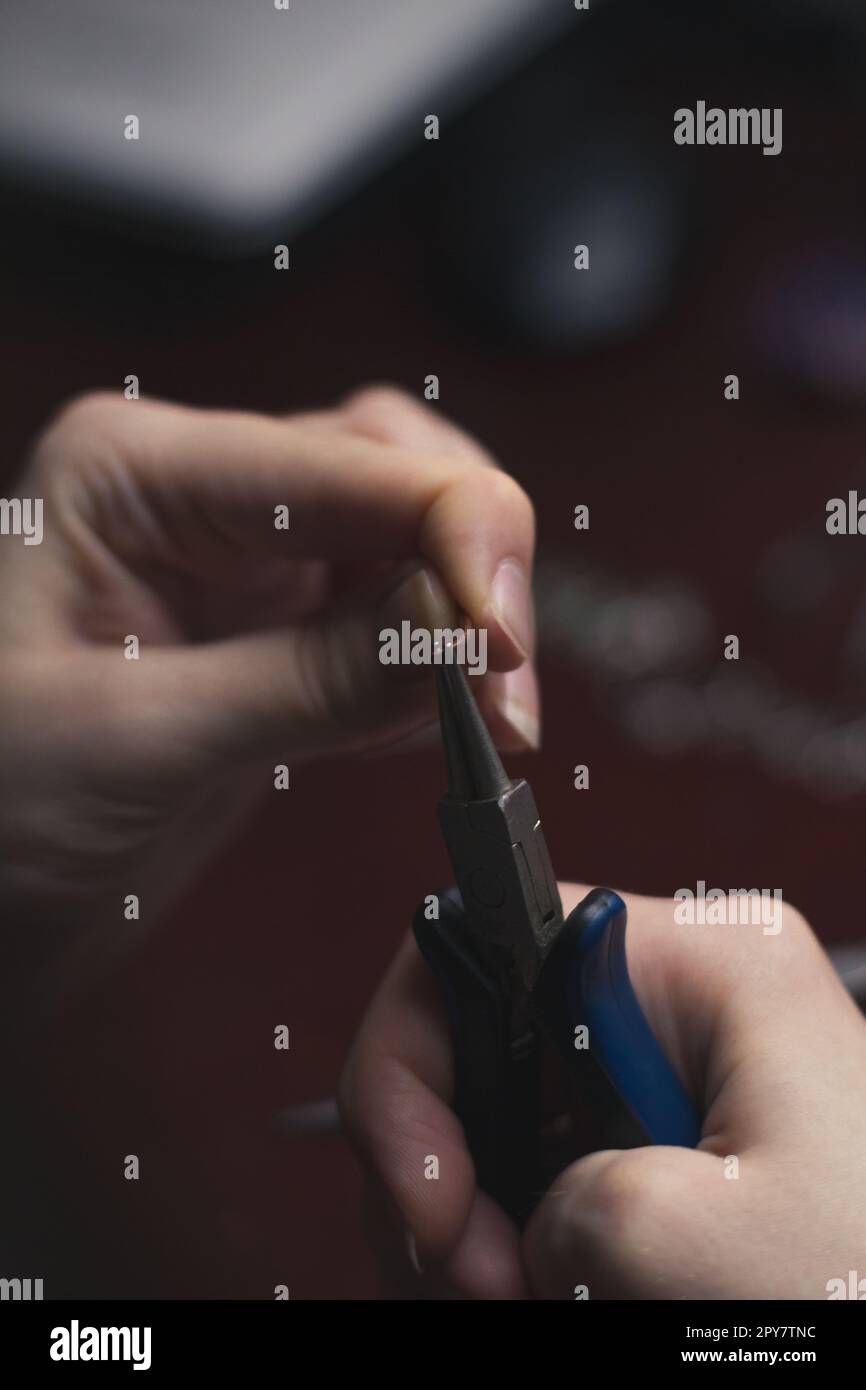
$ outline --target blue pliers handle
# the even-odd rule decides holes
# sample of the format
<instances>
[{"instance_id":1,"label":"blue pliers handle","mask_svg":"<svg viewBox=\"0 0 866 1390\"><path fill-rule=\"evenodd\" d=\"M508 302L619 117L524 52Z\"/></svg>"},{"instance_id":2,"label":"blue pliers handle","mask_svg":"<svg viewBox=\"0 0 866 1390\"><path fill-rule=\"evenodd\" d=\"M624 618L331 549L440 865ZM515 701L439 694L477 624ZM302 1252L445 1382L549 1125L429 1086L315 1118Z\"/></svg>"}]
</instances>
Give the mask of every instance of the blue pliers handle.
<instances>
[{"instance_id":1,"label":"blue pliers handle","mask_svg":"<svg viewBox=\"0 0 866 1390\"><path fill-rule=\"evenodd\" d=\"M569 1062L596 1149L650 1144L695 1145L700 1135L700 1118L650 1029L631 986L626 959L626 907L610 890L595 890L563 921L561 900L532 790L526 781L506 774L462 670L453 667L437 671L441 726L449 780L448 792L438 802L438 818L458 886L437 895L435 913L427 902L414 916L417 943L440 983L448 1010L455 1055L455 1109L462 1121L480 1185L520 1222L526 1217L545 1186L539 1145L541 1049L546 1034Z\"/></svg>"},{"instance_id":2,"label":"blue pliers handle","mask_svg":"<svg viewBox=\"0 0 866 1390\"><path fill-rule=\"evenodd\" d=\"M701 1117L658 1043L640 1007L629 977L626 955L627 910L620 896L607 889L594 889L567 917L536 984L536 1032L517 1053L510 1042L507 1002L471 945L459 890L453 887L438 895L439 920L429 920L422 905L412 923L419 949L439 981L447 1011L455 1057L455 1110L463 1125L480 1186L521 1222L541 1195L538 1142L540 1049L545 1032L569 1065L583 1110L591 1112L593 1147L599 1150L656 1144L695 1147L701 1135Z\"/></svg>"},{"instance_id":3,"label":"blue pliers handle","mask_svg":"<svg viewBox=\"0 0 866 1390\"><path fill-rule=\"evenodd\" d=\"M608 1115L608 1125L631 1116L630 1130L638 1143L696 1147L701 1135L701 1120L697 1110L659 1044L642 1011L630 980L626 952L627 909L622 899L610 889L595 889L570 913L544 965L536 989L540 1016L561 1052L579 1065L582 1052L587 1054L594 1070L604 1079L599 1086L600 1116Z\"/></svg>"}]
</instances>

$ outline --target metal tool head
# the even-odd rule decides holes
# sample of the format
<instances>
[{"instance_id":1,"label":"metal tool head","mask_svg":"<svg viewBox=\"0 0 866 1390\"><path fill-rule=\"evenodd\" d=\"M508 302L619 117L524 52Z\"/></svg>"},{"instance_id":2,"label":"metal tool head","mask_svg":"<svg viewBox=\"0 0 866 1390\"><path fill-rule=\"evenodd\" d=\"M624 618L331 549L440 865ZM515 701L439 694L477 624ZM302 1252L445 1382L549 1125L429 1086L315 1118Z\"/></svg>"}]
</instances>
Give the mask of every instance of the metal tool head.
<instances>
[{"instance_id":1,"label":"metal tool head","mask_svg":"<svg viewBox=\"0 0 866 1390\"><path fill-rule=\"evenodd\" d=\"M449 780L448 795L460 800L483 800L502 795L512 786L470 689L468 680L461 666L445 665L436 668L437 691L439 703L440 722Z\"/></svg>"},{"instance_id":2,"label":"metal tool head","mask_svg":"<svg viewBox=\"0 0 866 1390\"><path fill-rule=\"evenodd\" d=\"M461 666L443 665L436 667L441 726L450 786L438 809L440 823L463 900L468 927L487 964L503 979L516 977L524 989L531 992L549 950L562 925L562 906L531 789L525 780L511 781L504 769Z\"/></svg>"}]
</instances>

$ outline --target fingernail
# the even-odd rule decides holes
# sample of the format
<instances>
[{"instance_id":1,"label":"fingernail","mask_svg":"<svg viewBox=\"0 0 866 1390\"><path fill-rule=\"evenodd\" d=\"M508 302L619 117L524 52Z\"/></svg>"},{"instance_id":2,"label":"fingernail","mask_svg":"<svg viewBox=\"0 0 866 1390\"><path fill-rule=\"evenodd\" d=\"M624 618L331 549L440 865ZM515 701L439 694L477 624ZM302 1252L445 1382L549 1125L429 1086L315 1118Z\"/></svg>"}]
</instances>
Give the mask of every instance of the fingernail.
<instances>
[{"instance_id":1,"label":"fingernail","mask_svg":"<svg viewBox=\"0 0 866 1390\"><path fill-rule=\"evenodd\" d=\"M410 1262L414 1271L419 1275L423 1274L423 1269L418 1258L417 1249L415 1238L412 1232L407 1230L405 1234L406 1246Z\"/></svg>"},{"instance_id":2,"label":"fingernail","mask_svg":"<svg viewBox=\"0 0 866 1390\"><path fill-rule=\"evenodd\" d=\"M505 701L502 711L503 717L529 749L534 751L539 749L541 745L540 721L537 715L515 700L511 699Z\"/></svg>"},{"instance_id":3,"label":"fingernail","mask_svg":"<svg viewBox=\"0 0 866 1390\"><path fill-rule=\"evenodd\" d=\"M498 566L491 588L490 607L497 622L513 643L523 658L528 657L532 649L534 623L531 593L527 575L519 560L507 559Z\"/></svg>"}]
</instances>

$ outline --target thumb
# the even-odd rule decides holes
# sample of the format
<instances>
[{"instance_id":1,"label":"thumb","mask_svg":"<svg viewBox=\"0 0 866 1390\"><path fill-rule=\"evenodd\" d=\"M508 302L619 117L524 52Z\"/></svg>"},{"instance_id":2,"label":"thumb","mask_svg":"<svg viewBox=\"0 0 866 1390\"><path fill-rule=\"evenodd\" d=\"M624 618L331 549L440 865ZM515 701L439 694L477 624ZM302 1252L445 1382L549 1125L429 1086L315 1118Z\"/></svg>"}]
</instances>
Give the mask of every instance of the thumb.
<instances>
[{"instance_id":1,"label":"thumb","mask_svg":"<svg viewBox=\"0 0 866 1390\"><path fill-rule=\"evenodd\" d=\"M712 1285L712 1256L733 1214L727 1210L737 1184L724 1182L724 1159L711 1153L659 1146L651 1148L599 1152L583 1158L562 1173L535 1211L524 1235L524 1262L535 1297L552 1299L662 1299L695 1298L695 1288L705 1290Z\"/></svg>"},{"instance_id":2,"label":"thumb","mask_svg":"<svg viewBox=\"0 0 866 1390\"><path fill-rule=\"evenodd\" d=\"M630 975L648 1021L680 1076L702 1105L704 1133L697 1151L663 1146L603 1152L582 1159L563 1172L542 1202L525 1233L525 1259L531 1282L540 1296L574 1298L582 1285L592 1298L811 1298L824 1296L831 1249L841 1268L855 1268L862 1241L849 1201L866 1138L861 1098L866 1067L866 1029L806 921L786 904L773 934L744 923L715 929L675 924L672 901L626 896L630 918L627 947Z\"/></svg>"},{"instance_id":3,"label":"thumb","mask_svg":"<svg viewBox=\"0 0 866 1390\"><path fill-rule=\"evenodd\" d=\"M260 756L315 755L327 751L393 741L433 721L436 711L434 688L425 665L386 665L380 659L380 633L408 621L412 628L455 627L457 619L453 603L434 571L418 568L379 581L375 588L325 612L317 621L280 630L248 634L216 643L164 653L161 659L174 667L174 684L194 711L201 738L221 757L245 759Z\"/></svg>"}]
</instances>

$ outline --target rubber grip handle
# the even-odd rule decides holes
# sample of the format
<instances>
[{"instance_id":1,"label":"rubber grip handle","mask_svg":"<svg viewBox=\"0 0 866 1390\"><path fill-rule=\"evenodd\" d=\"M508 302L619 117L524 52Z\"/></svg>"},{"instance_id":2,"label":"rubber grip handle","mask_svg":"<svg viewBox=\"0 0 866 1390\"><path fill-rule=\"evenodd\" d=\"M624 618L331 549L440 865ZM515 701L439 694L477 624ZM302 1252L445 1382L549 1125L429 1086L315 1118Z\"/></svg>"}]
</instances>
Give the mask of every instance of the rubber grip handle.
<instances>
[{"instance_id":1,"label":"rubber grip handle","mask_svg":"<svg viewBox=\"0 0 866 1390\"><path fill-rule=\"evenodd\" d=\"M648 1143L692 1147L701 1139L701 1117L657 1041L641 1009L629 978L626 955L627 909L621 898L609 889L594 889L570 914L544 966L536 989L543 1021L563 1055L567 1057L590 1101L599 1130L597 1147L632 1147ZM579 1031L584 1024L588 1033L588 1047L576 1046L585 1040Z\"/></svg>"}]
</instances>

